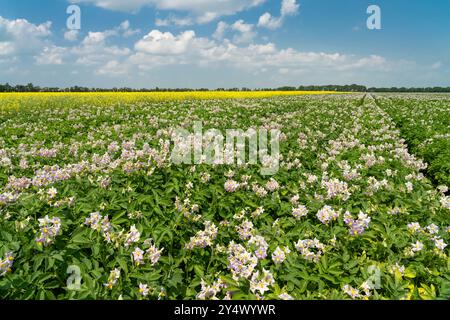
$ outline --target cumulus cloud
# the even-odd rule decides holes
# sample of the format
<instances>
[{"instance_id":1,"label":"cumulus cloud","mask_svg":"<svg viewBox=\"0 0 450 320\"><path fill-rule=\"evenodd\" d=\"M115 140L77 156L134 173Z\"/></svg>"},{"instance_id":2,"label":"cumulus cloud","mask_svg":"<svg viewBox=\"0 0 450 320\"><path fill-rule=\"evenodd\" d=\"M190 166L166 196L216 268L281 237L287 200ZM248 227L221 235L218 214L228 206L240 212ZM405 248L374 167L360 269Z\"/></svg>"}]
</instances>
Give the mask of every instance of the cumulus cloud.
<instances>
[{"instance_id":1,"label":"cumulus cloud","mask_svg":"<svg viewBox=\"0 0 450 320\"><path fill-rule=\"evenodd\" d=\"M191 17L172 19L174 18L158 19L159 26L173 22L179 22L188 19L196 23L208 23L222 16L232 15L250 8L255 7L265 2L267 0L226 0L224 1L210 0L129 0L125 1L121 0L71 0L71 2L80 3L89 3L102 8L111 10L131 12L136 12L145 7L152 7L161 10L177 11L186 13Z\"/></svg>"},{"instance_id":2,"label":"cumulus cloud","mask_svg":"<svg viewBox=\"0 0 450 320\"><path fill-rule=\"evenodd\" d=\"M231 29L238 31L239 34L235 35L234 38L234 42L239 43L247 43L251 42L256 35L256 32L255 32L252 24L248 24L243 21L242 19L235 22L235 23L231 25Z\"/></svg>"},{"instance_id":3,"label":"cumulus cloud","mask_svg":"<svg viewBox=\"0 0 450 320\"><path fill-rule=\"evenodd\" d=\"M50 21L37 25L31 23L24 19L9 20L4 18L0 16L0 30L3 32L16 38L24 36L45 37L50 35L51 33L50 29L52 24Z\"/></svg>"},{"instance_id":4,"label":"cumulus cloud","mask_svg":"<svg viewBox=\"0 0 450 320\"><path fill-rule=\"evenodd\" d=\"M294 0L282 0L280 12L280 17L273 17L269 12L265 12L264 14L260 16L258 23L258 27L268 28L273 30L281 27L286 17L297 15L299 11L300 5Z\"/></svg>"},{"instance_id":5,"label":"cumulus cloud","mask_svg":"<svg viewBox=\"0 0 450 320\"><path fill-rule=\"evenodd\" d=\"M155 25L159 27L164 27L173 25L178 26L189 26L194 24L195 22L192 18L188 17L184 17L182 18L174 16L169 16L168 18L164 19L159 19L159 18L155 20Z\"/></svg>"},{"instance_id":6,"label":"cumulus cloud","mask_svg":"<svg viewBox=\"0 0 450 320\"><path fill-rule=\"evenodd\" d=\"M213 38L219 40L223 39L224 36L226 32L229 27L229 25L223 21L220 21L217 25L216 29L213 35Z\"/></svg>"},{"instance_id":7,"label":"cumulus cloud","mask_svg":"<svg viewBox=\"0 0 450 320\"><path fill-rule=\"evenodd\" d=\"M127 38L128 37L130 37L141 32L141 30L139 29L132 29L128 20L126 20L124 21L115 29L122 33L123 36Z\"/></svg>"},{"instance_id":8,"label":"cumulus cloud","mask_svg":"<svg viewBox=\"0 0 450 320\"><path fill-rule=\"evenodd\" d=\"M127 71L127 66L120 62L116 60L113 60L109 61L94 72L99 75L117 76L121 76L127 74L128 70Z\"/></svg>"},{"instance_id":9,"label":"cumulus cloud","mask_svg":"<svg viewBox=\"0 0 450 320\"><path fill-rule=\"evenodd\" d=\"M14 46L12 42L6 41L2 41L4 42L0 42L0 55L10 55L14 50Z\"/></svg>"},{"instance_id":10,"label":"cumulus cloud","mask_svg":"<svg viewBox=\"0 0 450 320\"><path fill-rule=\"evenodd\" d=\"M79 31L77 30L69 30L64 33L64 39L65 39L69 41L76 41L78 37Z\"/></svg>"},{"instance_id":11,"label":"cumulus cloud","mask_svg":"<svg viewBox=\"0 0 450 320\"><path fill-rule=\"evenodd\" d=\"M148 71L152 69L153 80L158 81L157 75L166 75L169 69L171 75L166 81L173 81L172 86L179 86L178 77L192 78L202 82L203 77L196 77L195 73L205 72L209 76L207 84L213 86L217 83L230 86L237 85L235 75L239 74L239 81L247 81L249 86L256 82L269 87L298 80L299 75L308 80L327 79L332 75L338 79L354 79L355 75L365 74L369 71L390 72L399 69L399 65L381 56L357 56L335 52L305 52L292 48L279 48L273 43L254 43L256 35L255 26L241 19L229 24L220 20L212 37L200 37L192 30L187 30L176 33L166 32L156 29L150 31L135 41L132 47L117 45L117 38L138 34L139 30L134 30L127 19L112 29L101 31L90 31L76 43L69 43L65 46L57 46L50 40L51 30L51 23L34 24L23 19L9 20L0 17L0 29L2 36L0 43L0 74L12 73L10 58L17 55L16 61L20 60L24 48L28 48L29 63L16 63L15 75L27 74L41 75L45 72L54 72L54 66L59 66L57 70L65 70L67 75L75 75L79 78L98 81L123 78L128 80L132 86L147 78ZM284 16L298 13L295 1L288 1L281 11ZM262 20L265 25L275 24L275 18L266 14ZM64 35L67 41L81 36L78 33ZM430 68L440 68L439 63Z\"/></svg>"},{"instance_id":12,"label":"cumulus cloud","mask_svg":"<svg viewBox=\"0 0 450 320\"><path fill-rule=\"evenodd\" d=\"M374 56L360 57L338 53L312 52L302 52L292 48L280 49L273 43L243 45L243 43L232 42L228 40L215 40L197 37L194 31L186 31L176 35L169 32L162 32L158 30L153 30L135 44L136 53L131 55L127 62L141 70L147 70L169 65L188 65L201 67L205 66L217 68L222 67L229 69L235 68L243 72L258 73L271 71L286 74L298 74L300 70L313 73L318 70L326 71L331 73L352 71L361 69L370 70L374 69L381 70L387 70L389 64L387 60L380 56ZM230 26L223 23L219 25L215 33L215 38L222 39L224 29L234 29L243 34L251 32L253 27L239 20Z\"/></svg>"},{"instance_id":13,"label":"cumulus cloud","mask_svg":"<svg viewBox=\"0 0 450 320\"><path fill-rule=\"evenodd\" d=\"M269 13L267 12L260 16L258 23L258 27L264 27L270 29L275 29L279 28L282 24L282 20L281 17L275 18L277 17L271 17L273 16Z\"/></svg>"},{"instance_id":14,"label":"cumulus cloud","mask_svg":"<svg viewBox=\"0 0 450 320\"><path fill-rule=\"evenodd\" d=\"M296 3L296 0L284 0L282 1L281 12L281 16L285 17L288 16L296 15L298 12L300 5Z\"/></svg>"},{"instance_id":15,"label":"cumulus cloud","mask_svg":"<svg viewBox=\"0 0 450 320\"><path fill-rule=\"evenodd\" d=\"M41 49L45 44L45 39L51 35L51 27L52 23L50 21L40 24L34 24L25 19L18 19L10 20L0 16L0 32L3 41L0 42L0 48L2 48L2 55L11 54L16 54L33 52Z\"/></svg>"},{"instance_id":16,"label":"cumulus cloud","mask_svg":"<svg viewBox=\"0 0 450 320\"><path fill-rule=\"evenodd\" d=\"M158 30L153 30L145 36L135 44L135 50L143 52L153 54L168 54L177 55L182 54L186 52L190 44L194 41L195 37L195 32L191 30L186 31L176 36L169 32L162 32Z\"/></svg>"},{"instance_id":17,"label":"cumulus cloud","mask_svg":"<svg viewBox=\"0 0 450 320\"><path fill-rule=\"evenodd\" d=\"M54 46L49 47L45 47L41 53L37 56L35 56L36 64L41 65L59 65L63 64L63 57L67 50L67 49L63 47L59 47L52 45Z\"/></svg>"},{"instance_id":18,"label":"cumulus cloud","mask_svg":"<svg viewBox=\"0 0 450 320\"><path fill-rule=\"evenodd\" d=\"M236 21L230 25L222 21L218 23L215 31L212 35L213 39L220 40L224 39L226 33L230 31L234 33L233 40L236 43L251 43L257 34L254 30L254 25L246 23L241 19Z\"/></svg>"}]
</instances>

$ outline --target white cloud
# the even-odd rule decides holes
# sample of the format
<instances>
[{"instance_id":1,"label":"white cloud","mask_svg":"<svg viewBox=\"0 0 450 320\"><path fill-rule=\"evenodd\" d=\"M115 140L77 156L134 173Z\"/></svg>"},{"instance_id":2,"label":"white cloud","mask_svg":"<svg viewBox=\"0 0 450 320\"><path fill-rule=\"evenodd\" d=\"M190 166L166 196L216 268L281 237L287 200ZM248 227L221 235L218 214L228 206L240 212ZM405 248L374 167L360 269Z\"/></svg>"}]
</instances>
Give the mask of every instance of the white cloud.
<instances>
[{"instance_id":1,"label":"white cloud","mask_svg":"<svg viewBox=\"0 0 450 320\"><path fill-rule=\"evenodd\" d=\"M50 29L52 24L50 21L37 25L31 23L24 19L9 20L4 18L0 15L0 31L1 31L14 37L21 37L26 35L28 36L41 37L45 37L51 35L51 31Z\"/></svg>"},{"instance_id":2,"label":"white cloud","mask_svg":"<svg viewBox=\"0 0 450 320\"><path fill-rule=\"evenodd\" d=\"M131 50L126 47L120 47L116 45L110 44L110 38L121 35L125 36L126 32L132 30L130 27L129 22L124 21L116 28L109 30L95 32L91 31L76 45L64 47L52 47L48 46L44 48L40 55L36 59L37 64L60 64L65 62L63 61L75 61L75 65L79 68L87 67L90 71L92 67L105 65L109 61L117 60L128 56L131 54ZM51 56L47 59L44 58L49 55Z\"/></svg>"},{"instance_id":3,"label":"white cloud","mask_svg":"<svg viewBox=\"0 0 450 320\"><path fill-rule=\"evenodd\" d=\"M128 70L127 71L127 66L120 62L116 60L112 60L110 61L109 61L104 65L95 71L96 74L101 75L119 76L127 74Z\"/></svg>"},{"instance_id":4,"label":"white cloud","mask_svg":"<svg viewBox=\"0 0 450 320\"><path fill-rule=\"evenodd\" d=\"M132 12L136 12L145 7L153 7L160 10L165 10L185 12L191 16L187 19L191 19L197 23L208 23L222 16L232 15L237 13L259 5L267 0L181 0L129 0L125 1L121 0L71 0L71 2L80 3L90 3L99 7L111 10ZM159 19L160 27L162 22L169 22L172 20L170 19Z\"/></svg>"},{"instance_id":5,"label":"white cloud","mask_svg":"<svg viewBox=\"0 0 450 320\"><path fill-rule=\"evenodd\" d=\"M218 23L215 31L212 36L215 40L223 40L226 33L230 31L234 32L233 42L238 43L249 43L253 41L257 34L254 30L254 25L246 23L241 19L236 21L230 25L222 21Z\"/></svg>"},{"instance_id":6,"label":"white cloud","mask_svg":"<svg viewBox=\"0 0 450 320\"><path fill-rule=\"evenodd\" d=\"M186 31L176 35L169 32L164 33L158 30L153 30L136 44L135 48L138 52L130 56L127 62L141 70L147 70L172 65L186 65L200 67L206 66L214 68L238 69L242 74L249 73L254 74L264 72L272 72L290 75L303 74L319 72L331 74L350 72L358 70L388 70L393 66L383 57L374 55L365 57L360 57L338 53L310 52L302 52L292 48L278 49L274 43L243 45L226 39L222 41L215 41L205 38L198 38L193 31ZM239 21L230 26L222 23L215 34L217 39L222 38L222 31L229 28L243 34L252 33L252 26Z\"/></svg>"},{"instance_id":7,"label":"white cloud","mask_svg":"<svg viewBox=\"0 0 450 320\"><path fill-rule=\"evenodd\" d=\"M279 18L272 17L270 13L267 12L260 16L258 23L258 27L264 27L270 29L275 29L279 28L282 24L282 20L280 16Z\"/></svg>"},{"instance_id":8,"label":"white cloud","mask_svg":"<svg viewBox=\"0 0 450 320\"><path fill-rule=\"evenodd\" d=\"M122 22L116 30L120 31L124 37L129 37L134 35L140 33L140 29L132 29L130 26L130 22L127 20L126 20Z\"/></svg>"},{"instance_id":9,"label":"white cloud","mask_svg":"<svg viewBox=\"0 0 450 320\"><path fill-rule=\"evenodd\" d=\"M159 19L159 18L155 20L155 25L159 27L172 26L170 25L183 26L189 26L194 24L194 20L192 18L188 17L181 18L173 16L171 16L165 19Z\"/></svg>"},{"instance_id":10,"label":"white cloud","mask_svg":"<svg viewBox=\"0 0 450 320\"><path fill-rule=\"evenodd\" d=\"M229 25L223 21L220 21L217 25L216 29L213 35L213 38L219 40L223 39L224 36L227 29L228 29Z\"/></svg>"},{"instance_id":11,"label":"white cloud","mask_svg":"<svg viewBox=\"0 0 450 320\"><path fill-rule=\"evenodd\" d=\"M1 18L0 23L2 37L0 43L0 74L6 74L13 71L7 62L11 53L16 54L17 49L28 44L30 64L14 62L17 69L7 78L12 80L22 78L33 82L40 77L42 83L46 82L46 72L55 72L52 66L59 65L58 70L71 77L75 77L83 84L96 83L101 86L109 86L111 79L128 79L127 85L140 86L148 84L148 79L153 79L152 83L160 85L159 78L163 77L169 86L181 86L184 82L178 82L179 77L185 79L184 86L194 86L192 80L207 86L224 86L253 85L273 86L299 82L299 75L308 82L335 82L329 80L357 82L372 71L376 71L376 76L381 78L380 73L390 74L403 68L400 64L377 55L365 56L328 52L304 52L291 48L279 48L273 43L252 43L256 35L255 26L240 19L231 24L220 21L212 37L199 37L193 30L186 30L178 33L164 32L156 29L137 40L132 48L115 44L119 37L137 33L127 19L113 29L101 31L91 31L79 42L62 47L54 45L48 38L51 33L49 22L39 25L23 21L13 23L9 20ZM441 67L440 62L433 65L421 66L428 70ZM266 15L265 26L269 26L274 17ZM284 13L293 14L294 10L285 8ZM63 78L58 80L64 83L72 80ZM11 25L18 25L18 29L11 29ZM232 37L227 40L227 32ZM17 61L22 62L20 54ZM418 68L413 65L410 69Z\"/></svg>"},{"instance_id":12,"label":"white cloud","mask_svg":"<svg viewBox=\"0 0 450 320\"><path fill-rule=\"evenodd\" d=\"M45 47L43 51L37 56L35 56L36 64L41 65L59 65L63 64L63 57L67 50L67 49L63 47L52 46L50 47Z\"/></svg>"},{"instance_id":13,"label":"white cloud","mask_svg":"<svg viewBox=\"0 0 450 320\"><path fill-rule=\"evenodd\" d=\"M268 28L273 30L281 27L286 17L293 16L298 14L300 6L295 0L283 0L281 6L280 13L280 17L274 17L269 13L267 12L260 16L258 23L258 27Z\"/></svg>"},{"instance_id":14,"label":"white cloud","mask_svg":"<svg viewBox=\"0 0 450 320\"><path fill-rule=\"evenodd\" d=\"M235 22L235 23L231 25L231 29L232 29L239 32L239 34L235 35L233 39L234 39L234 42L239 43L247 43L251 42L256 35L256 33L253 29L254 25L250 24L245 23L242 19Z\"/></svg>"},{"instance_id":15,"label":"white cloud","mask_svg":"<svg viewBox=\"0 0 450 320\"><path fill-rule=\"evenodd\" d=\"M89 32L87 36L83 39L82 44L86 46L91 46L104 43L106 38L111 35L113 35L108 31L104 31L106 32Z\"/></svg>"},{"instance_id":16,"label":"white cloud","mask_svg":"<svg viewBox=\"0 0 450 320\"><path fill-rule=\"evenodd\" d=\"M64 33L64 39L65 39L69 41L76 41L78 37L79 31L77 30L69 30Z\"/></svg>"},{"instance_id":17,"label":"white cloud","mask_svg":"<svg viewBox=\"0 0 450 320\"><path fill-rule=\"evenodd\" d=\"M3 40L0 44L2 51L2 55L28 53L38 51L45 45L46 38L51 35L51 27L52 23L50 21L40 24L35 24L31 23L25 19L20 19L10 20L0 16L0 34Z\"/></svg>"},{"instance_id":18,"label":"white cloud","mask_svg":"<svg viewBox=\"0 0 450 320\"><path fill-rule=\"evenodd\" d=\"M284 0L282 1L281 12L281 16L285 17L288 16L296 15L298 13L300 5L296 3L296 0Z\"/></svg>"},{"instance_id":19,"label":"white cloud","mask_svg":"<svg viewBox=\"0 0 450 320\"><path fill-rule=\"evenodd\" d=\"M3 41L5 42L0 42L0 55L7 55L11 54L14 50L14 44L8 41Z\"/></svg>"},{"instance_id":20,"label":"white cloud","mask_svg":"<svg viewBox=\"0 0 450 320\"><path fill-rule=\"evenodd\" d=\"M186 31L175 37L171 32L161 32L158 30L153 30L145 36L135 44L135 50L143 52L153 54L166 54L177 55L182 54L186 52L189 46L193 41L195 37L195 32L191 30Z\"/></svg>"}]
</instances>

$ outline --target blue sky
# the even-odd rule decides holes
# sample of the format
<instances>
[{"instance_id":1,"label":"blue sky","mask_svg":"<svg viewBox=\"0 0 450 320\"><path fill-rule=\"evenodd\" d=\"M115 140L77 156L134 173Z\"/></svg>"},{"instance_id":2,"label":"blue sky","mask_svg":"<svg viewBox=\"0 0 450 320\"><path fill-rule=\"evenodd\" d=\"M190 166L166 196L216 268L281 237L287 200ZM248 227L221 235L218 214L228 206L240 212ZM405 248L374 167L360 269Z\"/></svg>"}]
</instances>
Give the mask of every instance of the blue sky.
<instances>
[{"instance_id":1,"label":"blue sky","mask_svg":"<svg viewBox=\"0 0 450 320\"><path fill-rule=\"evenodd\" d=\"M369 86L450 86L450 0L345 0L226 0L219 2L215 0L83 0L76 1L60 0L21 1L0 0L0 82L21 83L32 82L39 85L58 86L81 85L103 87L121 86L140 87L272 87L284 85L319 84L344 84L357 83ZM68 31L66 8L74 2L81 9L81 30ZM378 5L381 10L382 30L369 30L365 24L369 15L366 11L369 5Z\"/></svg>"}]
</instances>

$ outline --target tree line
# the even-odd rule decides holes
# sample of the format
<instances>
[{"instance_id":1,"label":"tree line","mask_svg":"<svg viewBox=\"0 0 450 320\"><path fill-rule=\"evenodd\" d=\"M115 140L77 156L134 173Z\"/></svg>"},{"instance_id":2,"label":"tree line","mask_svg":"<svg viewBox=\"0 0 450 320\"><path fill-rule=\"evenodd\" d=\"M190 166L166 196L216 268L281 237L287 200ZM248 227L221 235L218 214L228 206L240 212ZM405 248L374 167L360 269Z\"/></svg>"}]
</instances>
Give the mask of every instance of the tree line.
<instances>
[{"instance_id":1,"label":"tree line","mask_svg":"<svg viewBox=\"0 0 450 320\"><path fill-rule=\"evenodd\" d=\"M44 87L36 86L31 83L24 85L11 85L7 83L5 84L0 84L0 92L112 92L157 92L206 91L297 91L324 91L347 92L396 92L425 93L450 92L450 87L424 87L420 88L416 87L409 88L403 87L368 87L356 84L348 85L311 85L294 87L296 86L286 86L275 88L263 88L253 89L242 87L244 88L218 88L213 90L206 88L200 88L196 89L188 88L162 88L156 87L151 89L145 88L138 89L129 87L113 88L95 88L79 86L74 86L65 88L53 87Z\"/></svg>"}]
</instances>

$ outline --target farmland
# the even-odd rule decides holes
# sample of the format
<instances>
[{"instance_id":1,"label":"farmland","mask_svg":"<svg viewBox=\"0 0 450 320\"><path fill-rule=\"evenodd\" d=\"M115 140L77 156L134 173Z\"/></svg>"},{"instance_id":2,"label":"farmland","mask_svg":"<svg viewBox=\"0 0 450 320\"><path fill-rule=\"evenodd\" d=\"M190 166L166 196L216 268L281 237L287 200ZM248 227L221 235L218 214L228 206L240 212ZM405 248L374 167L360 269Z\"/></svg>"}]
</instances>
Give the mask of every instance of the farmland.
<instances>
[{"instance_id":1,"label":"farmland","mask_svg":"<svg viewBox=\"0 0 450 320\"><path fill-rule=\"evenodd\" d=\"M401 135L405 138L413 153L419 156L430 164L428 170L430 178L438 183L450 186L450 104L446 95L436 95L425 101L418 96L412 96L407 99L402 99L395 96L385 97L379 100L380 104L390 115L394 119L401 131Z\"/></svg>"},{"instance_id":2,"label":"farmland","mask_svg":"<svg viewBox=\"0 0 450 320\"><path fill-rule=\"evenodd\" d=\"M449 156L449 116L450 97L445 95L411 95L317 94L269 92L231 93L207 93L149 94L0 94L0 297L7 299L385 299L427 299L448 298L450 285L448 243L450 237ZM261 174L261 164L209 164L205 163L175 164L171 158L174 130L181 127L191 132L195 122L201 122L205 130L264 128L280 131L278 170L271 176Z\"/></svg>"}]
</instances>

